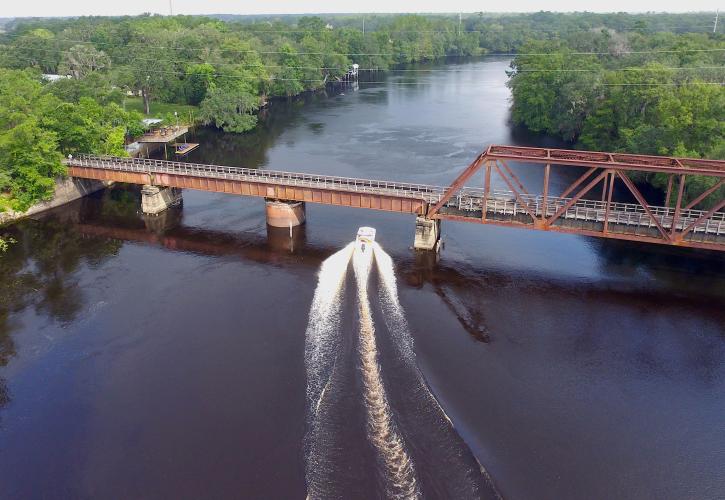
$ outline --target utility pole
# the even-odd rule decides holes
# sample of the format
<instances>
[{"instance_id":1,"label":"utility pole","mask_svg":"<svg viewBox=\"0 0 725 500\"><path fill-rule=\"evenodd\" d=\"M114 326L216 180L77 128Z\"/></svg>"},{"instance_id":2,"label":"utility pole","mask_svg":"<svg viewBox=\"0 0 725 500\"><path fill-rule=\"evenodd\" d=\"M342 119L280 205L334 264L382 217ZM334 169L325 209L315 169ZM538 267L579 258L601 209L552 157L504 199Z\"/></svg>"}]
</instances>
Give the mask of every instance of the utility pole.
<instances>
[{"instance_id":1,"label":"utility pole","mask_svg":"<svg viewBox=\"0 0 725 500\"><path fill-rule=\"evenodd\" d=\"M363 37L365 34L365 18L363 15L362 20L362 31Z\"/></svg>"},{"instance_id":2,"label":"utility pole","mask_svg":"<svg viewBox=\"0 0 725 500\"><path fill-rule=\"evenodd\" d=\"M170 14L168 15L173 16L173 13L172 0L169 0L169 10Z\"/></svg>"},{"instance_id":3,"label":"utility pole","mask_svg":"<svg viewBox=\"0 0 725 500\"><path fill-rule=\"evenodd\" d=\"M461 31L462 17L462 13L459 12L458 29L458 33L460 36Z\"/></svg>"},{"instance_id":4,"label":"utility pole","mask_svg":"<svg viewBox=\"0 0 725 500\"><path fill-rule=\"evenodd\" d=\"M716 10L716 15L713 29L713 33L715 33L717 28L719 13L719 9Z\"/></svg>"}]
</instances>

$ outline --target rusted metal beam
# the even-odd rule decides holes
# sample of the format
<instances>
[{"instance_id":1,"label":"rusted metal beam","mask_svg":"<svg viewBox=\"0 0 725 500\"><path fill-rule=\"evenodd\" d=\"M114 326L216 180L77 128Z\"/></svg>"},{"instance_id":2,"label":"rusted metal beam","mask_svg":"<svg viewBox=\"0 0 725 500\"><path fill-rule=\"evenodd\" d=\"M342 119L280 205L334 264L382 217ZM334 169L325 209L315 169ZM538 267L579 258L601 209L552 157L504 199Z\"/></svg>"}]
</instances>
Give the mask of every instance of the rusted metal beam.
<instances>
[{"instance_id":1,"label":"rusted metal beam","mask_svg":"<svg viewBox=\"0 0 725 500\"><path fill-rule=\"evenodd\" d=\"M725 183L725 179L721 179L721 180L711 187L705 191L699 196L688 204L688 205L684 207L684 210L689 210L701 202L711 194L719 189Z\"/></svg>"},{"instance_id":2,"label":"rusted metal beam","mask_svg":"<svg viewBox=\"0 0 725 500\"><path fill-rule=\"evenodd\" d=\"M445 192L441 198L428 212L427 217L431 217L436 214L445 203L451 198L453 194L463 186L467 180L471 178L478 170L482 161L486 158L487 151L479 155L464 171L463 173L459 175Z\"/></svg>"},{"instance_id":3,"label":"rusted metal beam","mask_svg":"<svg viewBox=\"0 0 725 500\"><path fill-rule=\"evenodd\" d=\"M549 185L551 165L546 163L544 174L543 190L542 203L542 211L541 220L545 221L547 217Z\"/></svg>"},{"instance_id":4,"label":"rusted metal beam","mask_svg":"<svg viewBox=\"0 0 725 500\"><path fill-rule=\"evenodd\" d=\"M528 204L528 203L523 200L519 192L515 188L511 182L503 173L499 168L497 162L494 162L493 165L496 170L505 182L509 188L514 194L517 200L523 207L526 211L532 218L535 222L537 218L535 213Z\"/></svg>"},{"instance_id":5,"label":"rusted metal beam","mask_svg":"<svg viewBox=\"0 0 725 500\"><path fill-rule=\"evenodd\" d=\"M305 186L285 185L220 178L204 178L187 175L169 174L157 174L152 178L151 174L139 172L127 172L95 168L71 166L68 171L70 176L139 184L146 184L225 193L295 201L302 201L322 204L374 209L379 210L424 215L425 201L420 199L346 190L342 187L338 190L315 188Z\"/></svg>"},{"instance_id":6,"label":"rusted metal beam","mask_svg":"<svg viewBox=\"0 0 725 500\"><path fill-rule=\"evenodd\" d=\"M486 219L488 198L489 198L491 183L491 162L486 160L484 183L484 192L482 202L482 219L484 220Z\"/></svg>"},{"instance_id":7,"label":"rusted metal beam","mask_svg":"<svg viewBox=\"0 0 725 500\"><path fill-rule=\"evenodd\" d=\"M670 174L669 176L667 189L665 201L665 208L669 208L671 196L672 188L673 184L674 174Z\"/></svg>"},{"instance_id":8,"label":"rusted metal beam","mask_svg":"<svg viewBox=\"0 0 725 500\"><path fill-rule=\"evenodd\" d=\"M591 167L588 171L583 174L576 180L565 189L560 196L561 198L565 198L579 186L583 182L595 172L598 170L598 167Z\"/></svg>"},{"instance_id":9,"label":"rusted metal beam","mask_svg":"<svg viewBox=\"0 0 725 500\"><path fill-rule=\"evenodd\" d=\"M725 206L725 200L721 200L720 202L686 227L682 232L677 235L682 238L699 224L710 217L719 210Z\"/></svg>"},{"instance_id":10,"label":"rusted metal beam","mask_svg":"<svg viewBox=\"0 0 725 500\"><path fill-rule=\"evenodd\" d=\"M650 218L655 224L657 228L665 239L671 240L671 236L664 228L651 211L647 202L636 187L629 178L625 172L617 171L617 173L645 211Z\"/></svg>"},{"instance_id":11,"label":"rusted metal beam","mask_svg":"<svg viewBox=\"0 0 725 500\"><path fill-rule=\"evenodd\" d=\"M520 180L513 171L508 165L508 163L504 160L499 160L501 164L502 164L508 175L510 175L512 179L516 182L519 187L524 194L529 195L529 194L522 182Z\"/></svg>"},{"instance_id":12,"label":"rusted metal beam","mask_svg":"<svg viewBox=\"0 0 725 500\"><path fill-rule=\"evenodd\" d=\"M675 206L675 212L672 220L670 233L673 237L676 232L677 224L679 221L679 217L681 212L682 200L684 192L686 177L685 175L680 175L679 179L678 188L678 193Z\"/></svg>"},{"instance_id":13,"label":"rusted metal beam","mask_svg":"<svg viewBox=\"0 0 725 500\"><path fill-rule=\"evenodd\" d=\"M605 178L605 186L608 182L608 189L603 228L603 232L607 233L608 231L610 210L613 191L613 187L615 182L615 175L613 171L608 171L608 174Z\"/></svg>"},{"instance_id":14,"label":"rusted metal beam","mask_svg":"<svg viewBox=\"0 0 725 500\"><path fill-rule=\"evenodd\" d=\"M492 158L517 160L534 163L550 163L560 165L598 166L619 170L636 170L652 172L683 174L699 174L725 177L725 161L693 158L679 158L658 156L612 153L593 151L580 151L545 148L537 148L493 145L488 148L488 156Z\"/></svg>"},{"instance_id":15,"label":"rusted metal beam","mask_svg":"<svg viewBox=\"0 0 725 500\"><path fill-rule=\"evenodd\" d=\"M604 171L591 181L583 188L563 206L550 218L546 222L546 226L549 227L563 214L583 196L589 192L595 185L599 183L602 178L607 175L607 171Z\"/></svg>"},{"instance_id":16,"label":"rusted metal beam","mask_svg":"<svg viewBox=\"0 0 725 500\"><path fill-rule=\"evenodd\" d=\"M579 235L621 240L642 243L649 243L674 246L673 242L656 237L612 232L605 233L598 231L579 228L568 228L564 226L549 226L545 227L537 226L531 223L527 223L515 221L507 221L489 218L484 221L478 218L469 217L450 214L444 214L438 213L435 218L449 221L473 223L531 230L541 230L566 234ZM725 247L723 244L685 240L675 245L681 247L702 249L718 251L725 251Z\"/></svg>"}]
</instances>

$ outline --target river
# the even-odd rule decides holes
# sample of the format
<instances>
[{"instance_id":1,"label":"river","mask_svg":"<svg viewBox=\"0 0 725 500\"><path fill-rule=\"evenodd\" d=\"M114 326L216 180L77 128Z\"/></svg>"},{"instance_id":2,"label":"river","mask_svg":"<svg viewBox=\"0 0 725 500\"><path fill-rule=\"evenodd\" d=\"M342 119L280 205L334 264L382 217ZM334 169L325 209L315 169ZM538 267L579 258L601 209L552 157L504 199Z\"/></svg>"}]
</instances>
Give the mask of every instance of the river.
<instances>
[{"instance_id":1,"label":"river","mask_svg":"<svg viewBox=\"0 0 725 500\"><path fill-rule=\"evenodd\" d=\"M412 252L414 221L405 215L307 204L307 224L290 235L266 228L262 200L186 190L183 204L156 218L139 215L139 188L118 186L4 230L18 241L0 261L0 498L305 498L312 473L323 475L331 493L350 498L376 498L389 494L380 478L379 450L368 440L363 396L377 383L388 391L378 404L392 415L379 425L392 425L413 464L418 491L430 499L451 495L463 467L481 464L480 487L456 495L513 498L723 498L725 483L725 265L722 254L464 223L443 223L444 249L439 260ZM492 59L413 67L417 70L375 76L378 82L272 105L255 132L240 136L201 128L190 161L447 185L487 144L557 144L513 130L508 123L509 92L505 85L507 61ZM329 416L320 466L311 463L306 332L321 262L345 247L363 224L377 228L377 240L390 257L413 354L409 365L402 362L378 279L370 279L370 304L357 311L352 269L344 280L339 304L336 385L325 411ZM357 339L363 332L377 350L380 370L361 378ZM435 425L431 400L452 423ZM359 332L357 318L369 310L370 320ZM552 177L552 192L568 179Z\"/></svg>"}]
</instances>

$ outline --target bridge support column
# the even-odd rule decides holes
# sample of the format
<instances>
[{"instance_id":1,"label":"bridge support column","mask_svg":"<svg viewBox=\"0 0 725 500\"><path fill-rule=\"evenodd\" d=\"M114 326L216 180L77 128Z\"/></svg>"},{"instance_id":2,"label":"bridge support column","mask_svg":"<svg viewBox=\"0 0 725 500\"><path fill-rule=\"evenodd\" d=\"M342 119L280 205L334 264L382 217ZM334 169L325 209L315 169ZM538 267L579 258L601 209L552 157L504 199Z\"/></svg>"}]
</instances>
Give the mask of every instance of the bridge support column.
<instances>
[{"instance_id":1,"label":"bridge support column","mask_svg":"<svg viewBox=\"0 0 725 500\"><path fill-rule=\"evenodd\" d=\"M170 206L180 203L182 200L182 193L181 189L172 187L161 187L150 185L144 185L141 190L142 198L142 213L154 215L162 212Z\"/></svg>"},{"instance_id":2,"label":"bridge support column","mask_svg":"<svg viewBox=\"0 0 725 500\"><path fill-rule=\"evenodd\" d=\"M287 228L299 226L305 222L306 218L306 210L304 202L266 199L266 214L267 224L273 227Z\"/></svg>"},{"instance_id":3,"label":"bridge support column","mask_svg":"<svg viewBox=\"0 0 725 500\"><path fill-rule=\"evenodd\" d=\"M416 220L414 247L417 250L433 250L437 252L439 250L440 238L440 219L430 219L418 216Z\"/></svg>"}]
</instances>

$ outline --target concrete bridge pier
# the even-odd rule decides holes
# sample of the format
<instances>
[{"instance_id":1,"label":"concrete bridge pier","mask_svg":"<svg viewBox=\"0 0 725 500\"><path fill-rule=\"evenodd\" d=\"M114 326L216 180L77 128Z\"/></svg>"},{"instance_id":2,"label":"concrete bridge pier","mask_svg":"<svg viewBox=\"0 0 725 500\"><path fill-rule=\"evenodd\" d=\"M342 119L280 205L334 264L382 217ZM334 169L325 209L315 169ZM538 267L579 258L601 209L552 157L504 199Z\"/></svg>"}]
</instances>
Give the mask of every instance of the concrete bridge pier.
<instances>
[{"instance_id":1,"label":"concrete bridge pier","mask_svg":"<svg viewBox=\"0 0 725 500\"><path fill-rule=\"evenodd\" d=\"M161 187L150 185L144 185L141 190L142 198L142 212L145 214L155 215L164 211L170 206L178 204L182 202L182 189L171 187Z\"/></svg>"},{"instance_id":2,"label":"concrete bridge pier","mask_svg":"<svg viewBox=\"0 0 725 500\"><path fill-rule=\"evenodd\" d=\"M304 223L306 219L306 207L304 202L296 201L291 201L271 199L266 199L266 214L267 224L273 227L284 228L296 227Z\"/></svg>"},{"instance_id":3,"label":"concrete bridge pier","mask_svg":"<svg viewBox=\"0 0 725 500\"><path fill-rule=\"evenodd\" d=\"M414 247L417 250L433 250L437 252L439 250L440 242L440 228L441 224L439 219L429 219L425 217L417 216L416 221Z\"/></svg>"}]
</instances>

